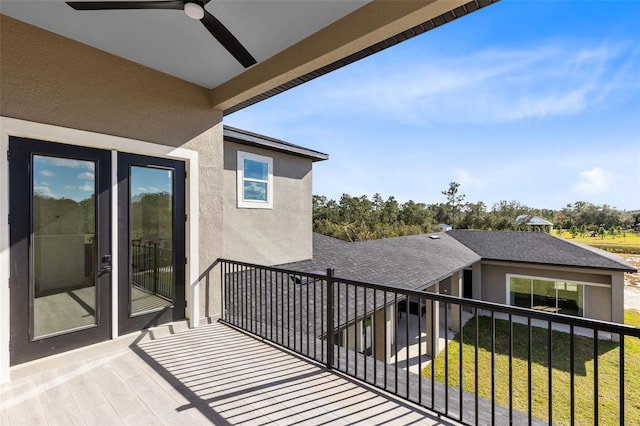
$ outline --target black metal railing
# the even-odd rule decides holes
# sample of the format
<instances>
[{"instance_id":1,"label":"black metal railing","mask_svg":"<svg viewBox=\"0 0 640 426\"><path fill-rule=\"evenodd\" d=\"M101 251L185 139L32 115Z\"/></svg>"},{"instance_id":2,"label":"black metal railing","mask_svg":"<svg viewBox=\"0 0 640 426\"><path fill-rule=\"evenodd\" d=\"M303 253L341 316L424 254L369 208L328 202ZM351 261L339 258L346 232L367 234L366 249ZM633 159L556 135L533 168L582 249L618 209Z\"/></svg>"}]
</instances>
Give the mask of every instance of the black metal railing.
<instances>
[{"instance_id":1,"label":"black metal railing","mask_svg":"<svg viewBox=\"0 0 640 426\"><path fill-rule=\"evenodd\" d=\"M162 241L133 240L131 243L131 252L132 272L131 274L132 284L139 289L146 292L161 296L169 300L173 300L173 286L174 288L172 250L162 246Z\"/></svg>"},{"instance_id":2,"label":"black metal railing","mask_svg":"<svg viewBox=\"0 0 640 426\"><path fill-rule=\"evenodd\" d=\"M222 305L222 321L316 361L338 371L465 424L625 424L627 411L637 416L640 399L634 386L640 367L626 364L625 344L640 348L640 328L420 291L414 291L338 278L330 269L323 273L307 273L221 259ZM604 395L605 388L618 394Z\"/></svg>"}]
</instances>

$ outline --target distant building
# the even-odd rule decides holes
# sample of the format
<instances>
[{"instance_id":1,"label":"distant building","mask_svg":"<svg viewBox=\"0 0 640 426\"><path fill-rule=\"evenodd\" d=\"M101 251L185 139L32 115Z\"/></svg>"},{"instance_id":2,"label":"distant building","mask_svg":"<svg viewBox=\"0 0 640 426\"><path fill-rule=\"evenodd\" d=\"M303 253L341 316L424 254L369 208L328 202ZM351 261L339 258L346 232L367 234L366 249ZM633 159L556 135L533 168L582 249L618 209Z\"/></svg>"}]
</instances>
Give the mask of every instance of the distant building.
<instances>
[{"instance_id":1,"label":"distant building","mask_svg":"<svg viewBox=\"0 0 640 426\"><path fill-rule=\"evenodd\" d=\"M520 215L516 217L516 222L520 225L526 225L531 227L535 230L539 230L547 232L551 232L553 229L553 223L550 222L537 216Z\"/></svg>"}]
</instances>

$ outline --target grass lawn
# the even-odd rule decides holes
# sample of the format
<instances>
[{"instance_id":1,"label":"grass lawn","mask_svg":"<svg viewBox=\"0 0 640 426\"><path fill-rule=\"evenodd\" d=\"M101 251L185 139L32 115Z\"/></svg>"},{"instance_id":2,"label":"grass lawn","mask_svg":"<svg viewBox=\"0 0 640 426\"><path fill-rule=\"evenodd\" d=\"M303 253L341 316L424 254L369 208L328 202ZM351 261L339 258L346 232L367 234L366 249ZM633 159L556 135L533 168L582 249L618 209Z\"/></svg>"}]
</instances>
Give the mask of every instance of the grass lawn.
<instances>
[{"instance_id":1,"label":"grass lawn","mask_svg":"<svg viewBox=\"0 0 640 426\"><path fill-rule=\"evenodd\" d=\"M568 231L563 231L560 235L554 230L550 234L589 245L606 246L610 245L613 246L640 247L640 234L627 232L625 236L619 235L621 236L614 237L607 235L602 238L598 236L594 237L588 236L583 237L578 235L574 239Z\"/></svg>"},{"instance_id":2,"label":"grass lawn","mask_svg":"<svg viewBox=\"0 0 640 426\"><path fill-rule=\"evenodd\" d=\"M599 403L599 423L605 425L620 425L619 412L619 343L601 340L598 344L599 355L598 359L599 377L598 387ZM574 336L575 425L594 424L594 341L590 338ZM570 424L570 339L567 333L552 331L553 346L552 361L553 424ZM548 420L548 382L547 329L533 327L532 338L532 412L535 417ZM640 338L626 338L625 346L625 424L640 424ZM513 396L513 408L527 413L528 376L527 371L528 329L525 325L513 324ZM509 323L504 320L496 320L495 399L497 403L505 406L509 406ZM478 380L479 396L491 400L491 318L480 316L479 321ZM471 319L463 329L463 390L475 393L474 363L475 349L475 320ZM449 386L460 388L459 358L460 350L459 335L449 343ZM435 359L435 372L436 380L444 383L445 350ZM634 310L625 310L625 323L640 327L640 313ZM424 377L431 377L431 366L422 371Z\"/></svg>"}]
</instances>

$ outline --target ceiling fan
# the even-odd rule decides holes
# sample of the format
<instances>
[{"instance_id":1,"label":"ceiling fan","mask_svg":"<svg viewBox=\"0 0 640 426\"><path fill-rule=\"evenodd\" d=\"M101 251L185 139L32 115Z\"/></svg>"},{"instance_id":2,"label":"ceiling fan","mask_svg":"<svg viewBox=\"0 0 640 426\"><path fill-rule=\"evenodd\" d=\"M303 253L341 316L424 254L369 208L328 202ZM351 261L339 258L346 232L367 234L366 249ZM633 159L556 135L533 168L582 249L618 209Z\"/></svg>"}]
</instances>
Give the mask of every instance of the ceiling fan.
<instances>
[{"instance_id":1,"label":"ceiling fan","mask_svg":"<svg viewBox=\"0 0 640 426\"><path fill-rule=\"evenodd\" d=\"M200 1L118 1L96 2L65 2L71 7L76 10L115 10L138 9L183 10L186 15L192 19L199 20L219 43L241 64L246 68L250 67L257 62L253 57L237 39L220 21L207 11L204 7L210 0L202 0Z\"/></svg>"}]
</instances>

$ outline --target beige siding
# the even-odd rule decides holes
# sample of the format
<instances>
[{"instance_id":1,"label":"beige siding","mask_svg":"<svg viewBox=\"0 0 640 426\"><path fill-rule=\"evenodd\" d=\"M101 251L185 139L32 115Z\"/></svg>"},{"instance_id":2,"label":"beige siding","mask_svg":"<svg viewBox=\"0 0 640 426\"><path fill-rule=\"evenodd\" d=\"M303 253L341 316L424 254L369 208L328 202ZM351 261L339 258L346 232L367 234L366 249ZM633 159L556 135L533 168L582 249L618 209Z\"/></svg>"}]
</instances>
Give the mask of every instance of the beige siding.
<instances>
[{"instance_id":1,"label":"beige siding","mask_svg":"<svg viewBox=\"0 0 640 426\"><path fill-rule=\"evenodd\" d=\"M312 162L305 158L224 141L224 228L223 232L224 250L224 257L229 259L269 265L292 262L312 258ZM239 150L273 158L273 209L237 208L237 154Z\"/></svg>"}]
</instances>

